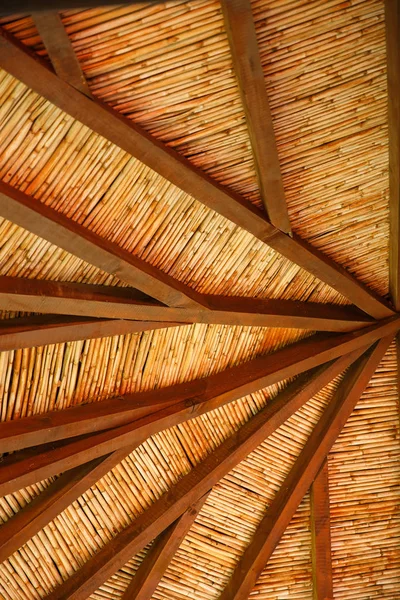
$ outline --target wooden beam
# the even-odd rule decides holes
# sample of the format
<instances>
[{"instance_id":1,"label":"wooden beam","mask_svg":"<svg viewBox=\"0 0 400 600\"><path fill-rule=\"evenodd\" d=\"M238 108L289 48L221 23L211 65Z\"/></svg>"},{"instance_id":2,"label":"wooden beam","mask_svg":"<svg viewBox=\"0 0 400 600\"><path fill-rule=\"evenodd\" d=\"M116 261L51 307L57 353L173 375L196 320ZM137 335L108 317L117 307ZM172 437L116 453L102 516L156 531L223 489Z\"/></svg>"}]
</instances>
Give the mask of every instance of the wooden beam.
<instances>
[{"instance_id":1,"label":"wooden beam","mask_svg":"<svg viewBox=\"0 0 400 600\"><path fill-rule=\"evenodd\" d=\"M389 279L391 296L396 310L400 311L400 6L398 0L385 0L386 41L387 55L388 99L389 164L389 203L390 225L389 250Z\"/></svg>"},{"instance_id":2,"label":"wooden beam","mask_svg":"<svg viewBox=\"0 0 400 600\"><path fill-rule=\"evenodd\" d=\"M393 338L392 335L380 341L374 348L363 356L351 367L330 403L314 429L307 442L259 525L250 544L238 564L229 583L221 595L219 600L247 600L264 568L296 511L300 503L313 481L364 390L387 350Z\"/></svg>"},{"instance_id":3,"label":"wooden beam","mask_svg":"<svg viewBox=\"0 0 400 600\"><path fill-rule=\"evenodd\" d=\"M91 93L71 42L67 34L59 13L55 10L36 12L32 15L34 23L44 44L55 71L59 77L71 85L79 91L90 97Z\"/></svg>"},{"instance_id":4,"label":"wooden beam","mask_svg":"<svg viewBox=\"0 0 400 600\"><path fill-rule=\"evenodd\" d=\"M222 5L226 27L232 55L233 65L237 78L247 123L262 200L269 219L274 226L286 233L291 233L291 228L285 196L272 118L267 95L265 81L260 56L250 0L222 0Z\"/></svg>"},{"instance_id":5,"label":"wooden beam","mask_svg":"<svg viewBox=\"0 0 400 600\"><path fill-rule=\"evenodd\" d=\"M327 459L323 465L312 484L310 492L311 504L312 559L313 565L313 600L333 600L332 558L331 553L330 508L329 497L329 473Z\"/></svg>"},{"instance_id":6,"label":"wooden beam","mask_svg":"<svg viewBox=\"0 0 400 600\"><path fill-rule=\"evenodd\" d=\"M157 537L149 551L122 597L121 600L151 600L152 596L175 554L186 536L205 502L208 496L208 493L196 502L162 533Z\"/></svg>"},{"instance_id":7,"label":"wooden beam","mask_svg":"<svg viewBox=\"0 0 400 600\"><path fill-rule=\"evenodd\" d=\"M103 319L50 315L40 315L27 317L0 320L0 351L7 351L87 339L91 339L121 335L180 325L172 322L165 323L161 322L138 321L115 319Z\"/></svg>"},{"instance_id":8,"label":"wooden beam","mask_svg":"<svg viewBox=\"0 0 400 600\"><path fill-rule=\"evenodd\" d=\"M147 437L161 430L220 407L227 403L323 364L351 352L367 347L383 336L394 334L400 327L400 316L355 332L337 335L327 335L317 334L270 354L255 359L202 379L148 392L143 392L85 405L11 421L0 425L2 451L15 453L0 464L0 485L11 485L18 472L31 481L37 481L129 444L137 437ZM70 438L72 436L84 436L65 445L37 450L34 465L31 452L28 457L13 451L23 448ZM29 485L20 481L18 476L18 486Z\"/></svg>"},{"instance_id":9,"label":"wooden beam","mask_svg":"<svg viewBox=\"0 0 400 600\"><path fill-rule=\"evenodd\" d=\"M30 196L23 193L4 182L0 182L0 215L44 239L99 268L166 304L173 306L197 306L196 292L168 275L106 239L101 237ZM69 86L66 87L87 101L87 98Z\"/></svg>"},{"instance_id":10,"label":"wooden beam","mask_svg":"<svg viewBox=\"0 0 400 600\"><path fill-rule=\"evenodd\" d=\"M227 297L207 295L201 295L201 301L204 307L194 308L181 308L167 307L150 299L130 288L124 288L17 278L0 276L0 310L17 310L31 312L54 313L94 317L128 319L147 321L159 321L164 327L166 323L201 323L310 329L314 331L348 331L360 328L372 323L372 319L354 307L322 304L240 297Z\"/></svg>"},{"instance_id":11,"label":"wooden beam","mask_svg":"<svg viewBox=\"0 0 400 600\"><path fill-rule=\"evenodd\" d=\"M0 30L0 66L8 72L67 113L124 150L210 208L244 229L296 264L305 269L349 299L354 304L378 320L393 315L393 310L382 299L330 259L296 236L292 238L276 228L265 219L263 212L237 194L221 186L172 149L167 147L129 120L99 101L89 99L54 75L42 61L5 31ZM129 283L149 293L167 304L185 305L185 292L177 293L178 297L173 297L163 288L163 294L156 294L147 278L141 285L129 278ZM8 218L13 220L14 209L10 210ZM29 227L29 219L24 219L25 226ZM117 274L122 279L124 274Z\"/></svg>"},{"instance_id":12,"label":"wooden beam","mask_svg":"<svg viewBox=\"0 0 400 600\"><path fill-rule=\"evenodd\" d=\"M12 3L4 0L0 4L0 16L28 14L38 11L59 10L75 9L96 8L102 6L106 6L134 4L138 3L143 4L143 0L13 0ZM160 4L162 0L145 0L150 4Z\"/></svg>"},{"instance_id":13,"label":"wooden beam","mask_svg":"<svg viewBox=\"0 0 400 600\"><path fill-rule=\"evenodd\" d=\"M335 377L354 360L354 356L348 356L340 359L325 369L319 369L312 374L308 374L296 380L292 383L263 409L232 435L165 494L155 502L130 525L107 544L77 572L49 595L45 600L85 600L101 585L133 556L142 549L177 519L248 455L299 408L328 383L328 377Z\"/></svg>"}]
</instances>

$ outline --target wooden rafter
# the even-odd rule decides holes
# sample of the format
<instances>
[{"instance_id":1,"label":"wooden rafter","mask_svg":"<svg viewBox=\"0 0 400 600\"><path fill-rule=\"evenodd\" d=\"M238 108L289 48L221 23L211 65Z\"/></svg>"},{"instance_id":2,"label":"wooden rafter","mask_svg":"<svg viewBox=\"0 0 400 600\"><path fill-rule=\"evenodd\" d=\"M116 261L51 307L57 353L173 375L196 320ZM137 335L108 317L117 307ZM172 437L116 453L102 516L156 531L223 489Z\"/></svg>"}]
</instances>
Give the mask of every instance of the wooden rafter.
<instances>
[{"instance_id":1,"label":"wooden rafter","mask_svg":"<svg viewBox=\"0 0 400 600\"><path fill-rule=\"evenodd\" d=\"M123 595L121 600L151 600L154 592L164 573L167 569L172 559L196 518L207 498L208 493L195 503L187 510L180 517L158 536Z\"/></svg>"},{"instance_id":2,"label":"wooden rafter","mask_svg":"<svg viewBox=\"0 0 400 600\"><path fill-rule=\"evenodd\" d=\"M32 483L134 442L136 438L144 438L189 419L220 407L227 403L323 364L346 354L366 347L384 336L396 333L400 326L400 317L395 317L357 332L334 335L317 334L266 356L262 356L206 378L152 392L137 393L97 403L20 419L0 426L2 447L3 452L10 452L40 443L50 444L32 451L15 452L0 465L0 488L18 485L28 485L26 478ZM68 439L72 436L77 436L66 444L61 443L53 447L50 443ZM153 410L148 412L149 405Z\"/></svg>"},{"instance_id":3,"label":"wooden rafter","mask_svg":"<svg viewBox=\"0 0 400 600\"><path fill-rule=\"evenodd\" d=\"M329 473L327 459L323 465L312 484L310 492L311 508L312 555L313 569L313 600L333 600L332 560L331 551L330 515L329 492Z\"/></svg>"},{"instance_id":4,"label":"wooden rafter","mask_svg":"<svg viewBox=\"0 0 400 600\"><path fill-rule=\"evenodd\" d=\"M179 325L172 322L163 323L159 321L153 322L116 319L103 319L54 315L40 315L34 316L0 320L0 352L66 342L129 334Z\"/></svg>"},{"instance_id":5,"label":"wooden rafter","mask_svg":"<svg viewBox=\"0 0 400 600\"><path fill-rule=\"evenodd\" d=\"M389 142L389 200L390 222L389 255L389 268L390 290L393 303L398 312L400 308L400 6L398 0L385 0L386 41L387 53L388 97L388 120Z\"/></svg>"},{"instance_id":6,"label":"wooden rafter","mask_svg":"<svg viewBox=\"0 0 400 600\"><path fill-rule=\"evenodd\" d=\"M205 307L193 308L183 308L167 307L140 294L130 288L123 288L16 278L0 276L0 310L7 310L75 315L100 318L129 319L144 321L159 321L162 328L167 323L200 323L293 328L309 329L316 331L348 331L357 329L372 323L372 319L354 307L264 299L202 295L198 296Z\"/></svg>"},{"instance_id":7,"label":"wooden rafter","mask_svg":"<svg viewBox=\"0 0 400 600\"><path fill-rule=\"evenodd\" d=\"M296 380L242 427L238 433L234 433L204 460L185 476L164 495L155 502L129 526L108 543L78 571L46 597L46 600L85 600L101 585L133 556L168 527L205 494L286 420L301 406L327 384L327 374L331 377L338 374L354 360L355 355L344 357L326 369Z\"/></svg>"},{"instance_id":8,"label":"wooden rafter","mask_svg":"<svg viewBox=\"0 0 400 600\"><path fill-rule=\"evenodd\" d=\"M0 15L30 14L39 11L59 10L76 9L82 9L82 0L13 0L12 4L6 1L0 2ZM101 6L135 4L144 1L142 0L85 0L84 5L87 9L91 7L96 8ZM155 4L160 3L162 0L147 0L147 2Z\"/></svg>"},{"instance_id":9,"label":"wooden rafter","mask_svg":"<svg viewBox=\"0 0 400 600\"><path fill-rule=\"evenodd\" d=\"M115 275L121 280L166 304L172 306L198 306L196 292L156 268L113 243L99 236L65 216L5 183L0 181L0 215L46 240L111 274ZM85 96L74 90L82 98L86 100Z\"/></svg>"},{"instance_id":10,"label":"wooden rafter","mask_svg":"<svg viewBox=\"0 0 400 600\"><path fill-rule=\"evenodd\" d=\"M296 236L292 238L270 224L265 218L263 213L240 196L218 184L180 155L151 136L136 125L99 101L88 98L60 79L36 56L2 29L0 36L0 66L31 88L57 106L133 156L198 200L252 234L266 244L335 289L368 314L379 319L392 315L393 311L382 299L326 256ZM154 274L150 281L148 270L144 275L138 267L133 276L139 278L132 283L132 276L128 282L167 304L184 305L195 302L194 294L188 299L184 290L164 276L164 286ZM16 220L15 205L10 205L7 219ZM154 269L145 263L147 269ZM156 289L151 289L152 282ZM24 219L26 227L28 219Z\"/></svg>"},{"instance_id":11,"label":"wooden rafter","mask_svg":"<svg viewBox=\"0 0 400 600\"><path fill-rule=\"evenodd\" d=\"M70 40L66 32L59 13L55 10L50 10L33 13L33 19L36 27L45 46L53 66L58 76L78 90L88 96L91 96L89 88Z\"/></svg>"},{"instance_id":12,"label":"wooden rafter","mask_svg":"<svg viewBox=\"0 0 400 600\"><path fill-rule=\"evenodd\" d=\"M272 119L265 84L264 76L259 51L250 0L221 0L224 14L226 28L230 45L235 73L237 78L247 123L262 200L269 219L274 226L286 233L291 233L291 229L283 185Z\"/></svg>"},{"instance_id":13,"label":"wooden rafter","mask_svg":"<svg viewBox=\"0 0 400 600\"><path fill-rule=\"evenodd\" d=\"M311 485L334 443L387 350L393 338L392 335L381 340L375 347L356 361L345 376L335 395L317 424L281 487L277 493L256 531L250 544L241 558L227 586L219 600L247 600L259 577L307 491Z\"/></svg>"},{"instance_id":14,"label":"wooden rafter","mask_svg":"<svg viewBox=\"0 0 400 600\"><path fill-rule=\"evenodd\" d=\"M88 469L85 464L63 474L61 478L51 485L39 496L0 528L0 558L9 556L69 505L92 485L125 458L134 448L137 444L132 447L123 448L101 458L99 464L94 459ZM286 391L284 396L280 395L280 400L275 400L271 402L272 411L270 415L271 421L270 425L276 428L286 420L310 397L315 394L350 365L358 357L358 351L338 359L332 363L321 367L315 372L309 372L296 383L295 394Z\"/></svg>"}]
</instances>

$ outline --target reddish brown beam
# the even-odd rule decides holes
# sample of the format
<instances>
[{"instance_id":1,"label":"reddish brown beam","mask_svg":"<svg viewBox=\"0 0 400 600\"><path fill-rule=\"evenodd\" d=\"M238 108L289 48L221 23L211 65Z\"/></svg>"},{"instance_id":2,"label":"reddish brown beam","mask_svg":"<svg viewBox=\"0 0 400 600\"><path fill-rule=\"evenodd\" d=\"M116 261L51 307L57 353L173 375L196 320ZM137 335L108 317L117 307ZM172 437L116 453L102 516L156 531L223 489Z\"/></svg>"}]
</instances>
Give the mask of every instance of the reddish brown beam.
<instances>
[{"instance_id":1,"label":"reddish brown beam","mask_svg":"<svg viewBox=\"0 0 400 600\"><path fill-rule=\"evenodd\" d=\"M46 48L47 52L55 71L59 77L87 96L91 96L87 82L64 26L59 13L55 10L50 10L32 14L34 23Z\"/></svg>"},{"instance_id":2,"label":"reddish brown beam","mask_svg":"<svg viewBox=\"0 0 400 600\"><path fill-rule=\"evenodd\" d=\"M388 100L389 168L389 203L390 225L389 248L389 279L391 296L396 310L400 311L400 6L398 0L385 0L386 41L387 57Z\"/></svg>"},{"instance_id":3,"label":"reddish brown beam","mask_svg":"<svg viewBox=\"0 0 400 600\"><path fill-rule=\"evenodd\" d=\"M372 319L354 307L290 301L269 300L241 297L229 297L202 295L201 302L209 308L181 308L167 307L143 296L130 288L122 288L16 278L2 276L0 280L0 310L17 310L31 312L54 313L85 316L179 323L202 323L310 329L316 331L348 331L360 328L372 323Z\"/></svg>"},{"instance_id":4,"label":"reddish brown beam","mask_svg":"<svg viewBox=\"0 0 400 600\"><path fill-rule=\"evenodd\" d=\"M82 3L82 0L13 0L10 2L3 0L0 4L0 15L4 16L13 15L30 14L39 11L55 10L82 9L93 7L120 5L143 3L143 0L84 0ZM162 2L162 0L145 0L150 4L157 4Z\"/></svg>"},{"instance_id":5,"label":"reddish brown beam","mask_svg":"<svg viewBox=\"0 0 400 600\"><path fill-rule=\"evenodd\" d=\"M0 465L0 490L15 485L27 485L25 478L32 482L43 479L96 457L132 443L136 437L147 437L159 431L219 407L232 401L318 366L346 354L367 346L384 336L396 333L400 326L400 317L394 317L385 322L355 332L337 335L326 335L318 334L284 348L274 353L260 357L217 374L188 383L149 392L136 393L123 397L12 421L0 426L2 451L8 452L42 443L49 443L62 439L107 430L72 442L67 447L39 450L33 465L31 453L27 459L23 453L15 453ZM152 405L152 412L146 416L137 417L139 411L147 410Z\"/></svg>"},{"instance_id":6,"label":"reddish brown beam","mask_svg":"<svg viewBox=\"0 0 400 600\"><path fill-rule=\"evenodd\" d=\"M195 503L162 533L156 539L125 592L120 600L151 600L152 596L175 554L186 536L205 502L209 494L207 494Z\"/></svg>"},{"instance_id":7,"label":"reddish brown beam","mask_svg":"<svg viewBox=\"0 0 400 600\"><path fill-rule=\"evenodd\" d=\"M166 323L160 322L138 321L115 319L102 319L53 315L41 315L19 318L0 320L0 351L7 351L72 341L114 336L146 331L179 325L171 322Z\"/></svg>"},{"instance_id":8,"label":"reddish brown beam","mask_svg":"<svg viewBox=\"0 0 400 600\"><path fill-rule=\"evenodd\" d=\"M392 315L393 311L385 302L341 267L295 235L293 239L276 228L265 219L264 213L240 196L221 186L173 150L152 137L138 126L100 102L85 97L52 73L41 60L3 30L0 34L0 66L8 72L54 104L139 160L196 199L250 233L269 246L335 289L368 314L378 319ZM164 289L164 294L157 294L146 281L141 285L130 278L130 283L167 304L182 304L185 300L183 291L172 299ZM13 219L13 208L7 218ZM30 227L25 218L25 226Z\"/></svg>"},{"instance_id":9,"label":"reddish brown beam","mask_svg":"<svg viewBox=\"0 0 400 600\"><path fill-rule=\"evenodd\" d=\"M123 281L168 305L175 306L198 306L196 292L149 264L113 243L101 237L42 203L3 182L0 182L0 215L57 246L111 274ZM73 90L82 99L89 100L71 87L67 86L69 90Z\"/></svg>"},{"instance_id":10,"label":"reddish brown beam","mask_svg":"<svg viewBox=\"0 0 400 600\"><path fill-rule=\"evenodd\" d=\"M232 55L233 65L237 78L247 123L262 200L269 219L274 226L286 233L291 233L291 228L285 196L271 113L268 100L250 0L222 0L222 5L226 27Z\"/></svg>"},{"instance_id":11,"label":"reddish brown beam","mask_svg":"<svg viewBox=\"0 0 400 600\"><path fill-rule=\"evenodd\" d=\"M132 557L154 539L206 493L283 423L297 410L354 360L354 356L346 356L327 368L319 369L312 374L308 373L292 383L263 409L224 442L203 461L152 505L129 526L108 543L78 571L45 599L48 600L85 600Z\"/></svg>"},{"instance_id":12,"label":"reddish brown beam","mask_svg":"<svg viewBox=\"0 0 400 600\"><path fill-rule=\"evenodd\" d=\"M312 484L310 492L311 506L312 557L313 567L313 600L333 600L332 558L331 553L330 507L329 498L329 471L327 459Z\"/></svg>"},{"instance_id":13,"label":"reddish brown beam","mask_svg":"<svg viewBox=\"0 0 400 600\"><path fill-rule=\"evenodd\" d=\"M366 353L351 367L330 403L314 429L307 442L275 497L258 527L251 542L238 564L227 586L219 600L247 600L264 568L289 524L299 505L313 481L337 438L392 341L393 335L378 342L374 349Z\"/></svg>"}]
</instances>

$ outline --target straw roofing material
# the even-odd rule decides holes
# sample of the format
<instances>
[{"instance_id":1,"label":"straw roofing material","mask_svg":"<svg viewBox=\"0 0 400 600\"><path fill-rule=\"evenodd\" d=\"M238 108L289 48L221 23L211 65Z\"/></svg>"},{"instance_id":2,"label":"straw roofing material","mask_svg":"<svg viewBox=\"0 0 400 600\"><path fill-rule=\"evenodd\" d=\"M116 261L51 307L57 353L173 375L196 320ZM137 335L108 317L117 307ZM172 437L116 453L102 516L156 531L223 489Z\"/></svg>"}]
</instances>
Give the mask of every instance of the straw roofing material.
<instances>
[{"instance_id":1,"label":"straw roofing material","mask_svg":"<svg viewBox=\"0 0 400 600\"><path fill-rule=\"evenodd\" d=\"M272 112L289 213L293 229L382 295L388 294L388 250L389 228L388 199L388 151L386 65L384 16L384 2L380 0L363 0L355 2L308 0L295 1L253 0L252 4L269 98Z\"/></svg>"},{"instance_id":2,"label":"straw roofing material","mask_svg":"<svg viewBox=\"0 0 400 600\"><path fill-rule=\"evenodd\" d=\"M172 561L153 596L154 600L180 600L186 598L197 600L210 600L218 598L220 592L226 584L236 564L251 538L264 513L304 445L312 429L340 381L339 377L313 398L214 487L190 531ZM303 530L308 528L308 502L294 521L294 527L283 542L288 553L288 569L294 578L300 567L305 581L304 589L310 590L309 567L303 566L310 556L310 534ZM141 558L137 556L115 575L90 598L94 599L120 597L140 562ZM196 433L199 445L205 448L210 445L207 432L201 427ZM272 599L279 588L279 574L268 583ZM193 447L192 440L186 436L185 453ZM196 464L203 456L190 457L192 464ZM280 561L278 549L272 560ZM218 423L217 415L212 414L213 424ZM276 388L267 392L276 394ZM299 537L295 532L298 528Z\"/></svg>"},{"instance_id":3,"label":"straw roofing material","mask_svg":"<svg viewBox=\"0 0 400 600\"><path fill-rule=\"evenodd\" d=\"M330 454L329 465L330 485L333 571L335 600L352 600L358 598L398 598L400 575L400 519L399 515L400 493L400 440L398 395L396 383L396 359L394 343L385 356Z\"/></svg>"},{"instance_id":4,"label":"straw roofing material","mask_svg":"<svg viewBox=\"0 0 400 600\"><path fill-rule=\"evenodd\" d=\"M12 185L31 195L93 231L133 253L201 292L228 295L245 295L341 302L345 301L339 294L230 222L202 205L133 158L35 94L3 71L0 81L0 97L3 103L0 110L1 127L0 134L0 177Z\"/></svg>"}]
</instances>

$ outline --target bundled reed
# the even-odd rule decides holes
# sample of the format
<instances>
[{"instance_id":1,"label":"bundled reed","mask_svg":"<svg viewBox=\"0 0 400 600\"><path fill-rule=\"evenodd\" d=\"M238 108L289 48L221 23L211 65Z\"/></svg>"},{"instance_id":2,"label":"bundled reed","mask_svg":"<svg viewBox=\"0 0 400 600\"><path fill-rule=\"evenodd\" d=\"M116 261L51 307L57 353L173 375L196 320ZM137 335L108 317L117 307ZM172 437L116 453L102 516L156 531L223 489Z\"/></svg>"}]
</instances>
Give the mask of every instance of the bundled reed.
<instances>
[{"instance_id":1,"label":"bundled reed","mask_svg":"<svg viewBox=\"0 0 400 600\"><path fill-rule=\"evenodd\" d=\"M283 1L254 0L252 4L269 98L272 112L289 212L294 230L324 252L382 295L388 294L388 250L389 228L388 199L388 151L386 65L384 15L384 3L377 0L343 3L335 0L323 3L316 0L295 3Z\"/></svg>"},{"instance_id":2,"label":"bundled reed","mask_svg":"<svg viewBox=\"0 0 400 600\"><path fill-rule=\"evenodd\" d=\"M128 155L19 84L15 79L4 73L0 81L0 98L3 102L0 112L0 175L4 180L150 263L201 292L228 295L240 295L343 303L345 298L247 233L207 208ZM14 273L14 263L19 265L18 275L64 278L97 283L118 282L95 269L20 229L7 223L3 274ZM9 254L18 256L18 262Z\"/></svg>"},{"instance_id":3,"label":"bundled reed","mask_svg":"<svg viewBox=\"0 0 400 600\"><path fill-rule=\"evenodd\" d=\"M333 570L335 599L343 599L384 598L395 598L398 594L400 575L400 518L398 512L400 500L400 444L398 391L396 383L397 371L395 348L394 343L384 358L334 447L329 458Z\"/></svg>"}]
</instances>

